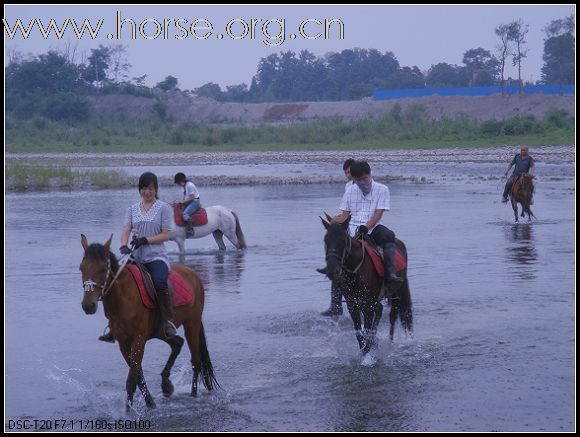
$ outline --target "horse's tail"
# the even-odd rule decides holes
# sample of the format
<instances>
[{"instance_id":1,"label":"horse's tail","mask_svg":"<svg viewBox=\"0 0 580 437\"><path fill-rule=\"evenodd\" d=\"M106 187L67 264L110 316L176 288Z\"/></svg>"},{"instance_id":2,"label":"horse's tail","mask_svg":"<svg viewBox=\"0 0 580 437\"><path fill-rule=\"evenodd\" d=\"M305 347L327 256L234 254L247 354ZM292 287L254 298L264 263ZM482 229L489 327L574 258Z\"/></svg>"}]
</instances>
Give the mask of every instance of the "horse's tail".
<instances>
[{"instance_id":1,"label":"horse's tail","mask_svg":"<svg viewBox=\"0 0 580 437\"><path fill-rule=\"evenodd\" d=\"M243 249L247 248L247 243L246 245L245 237L242 231L240 224L239 219L236 213L232 211L231 212L235 219L236 225L236 231L235 229L237 240L238 238L239 248Z\"/></svg>"},{"instance_id":2,"label":"horse's tail","mask_svg":"<svg viewBox=\"0 0 580 437\"><path fill-rule=\"evenodd\" d=\"M399 315L402 325L406 332L412 333L413 327L413 322L412 303L408 277L407 274L407 268L405 268L404 281L399 290ZM405 259L407 262L407 250L403 241L396 239L396 243L398 243L399 247L402 251Z\"/></svg>"},{"instance_id":3,"label":"horse's tail","mask_svg":"<svg viewBox=\"0 0 580 437\"><path fill-rule=\"evenodd\" d=\"M412 333L413 329L413 322L412 303L409 285L409 281L407 277L406 277L404 282L400 288L399 293L399 315L401 323L406 332Z\"/></svg>"},{"instance_id":4,"label":"horse's tail","mask_svg":"<svg viewBox=\"0 0 580 437\"><path fill-rule=\"evenodd\" d=\"M207 390L212 390L216 388L221 388L215 376L212 364L210 359L204 330L203 323L201 323L200 338L200 345L201 367L202 376L204 385Z\"/></svg>"}]
</instances>

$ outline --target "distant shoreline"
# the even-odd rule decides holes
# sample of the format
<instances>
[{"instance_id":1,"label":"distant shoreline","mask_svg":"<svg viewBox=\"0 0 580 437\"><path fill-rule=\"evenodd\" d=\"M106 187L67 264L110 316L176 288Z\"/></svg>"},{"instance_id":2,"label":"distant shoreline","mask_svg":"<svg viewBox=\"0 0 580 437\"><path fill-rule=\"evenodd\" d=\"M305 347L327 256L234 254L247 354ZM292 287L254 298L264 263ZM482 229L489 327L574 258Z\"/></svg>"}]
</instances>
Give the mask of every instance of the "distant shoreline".
<instances>
[{"instance_id":1,"label":"distant shoreline","mask_svg":"<svg viewBox=\"0 0 580 437\"><path fill-rule=\"evenodd\" d=\"M144 167L143 172L149 166L182 166L187 174L187 166L200 166L225 165L242 169L243 175L228 175L218 174L194 176L195 183L201 186L307 185L312 184L336 184L345 182L341 172L330 175L321 174L311 175L304 173L294 175L257 175L248 173L255 164L265 167L283 164L291 165L310 164L336 165L339 170L345 158L365 159L370 163L397 166L411 165L426 166L430 164L497 164L502 171L518 148L511 145L480 148L458 147L450 148L381 150L285 151L278 152L144 153L139 154L125 153L104 154L98 153L71 154L67 153L5 153L5 189L9 192L59 190L117 189L135 187L136 176L110 167ZM550 164L575 164L575 147L571 145L532 146L530 152L538 162ZM434 183L428 176L418 175L377 175L376 180L385 182L398 181L414 183ZM174 186L172 177L159 176L160 186ZM496 179L491 174L487 179ZM496 178L501 178L500 170Z\"/></svg>"}]
</instances>

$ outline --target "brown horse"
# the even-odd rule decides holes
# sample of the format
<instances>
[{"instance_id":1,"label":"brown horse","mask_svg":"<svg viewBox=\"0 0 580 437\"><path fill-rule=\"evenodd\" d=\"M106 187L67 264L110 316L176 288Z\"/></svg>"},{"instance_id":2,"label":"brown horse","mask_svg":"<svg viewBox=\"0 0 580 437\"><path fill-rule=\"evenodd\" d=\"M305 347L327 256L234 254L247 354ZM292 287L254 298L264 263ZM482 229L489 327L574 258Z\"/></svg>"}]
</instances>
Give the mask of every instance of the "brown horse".
<instances>
[{"instance_id":1,"label":"brown horse","mask_svg":"<svg viewBox=\"0 0 580 437\"><path fill-rule=\"evenodd\" d=\"M86 314L93 314L97 311L98 300L102 300L106 317L108 318L111 332L119 343L120 349L130 369L126 382L127 400L127 411L132 406L134 394L138 385L145 399L146 405L151 408L155 408L155 403L146 385L141 364L144 353L145 342L156 337L166 342L171 348L171 354L161 374L163 394L168 397L172 394L174 389L170 379L171 369L184 343L183 337L177 336L167 340L157 327L159 310L146 308L142 302L136 282L128 269L119 270L119 264L114 254L110 250L112 235L104 245L96 243L89 245L86 236L81 234L81 244L85 251L80 267L82 274L84 293L82 307ZM176 264L171 269L183 277L193 291L195 300L190 304L174 308L174 323L176 327L183 325L186 339L190 350L193 373L191 395L196 397L198 379L201 372L205 388L211 390L219 386L215 378L207 347L202 320L202 315L204 304L204 290L202 282L196 273L184 266Z\"/></svg>"},{"instance_id":2,"label":"brown horse","mask_svg":"<svg viewBox=\"0 0 580 437\"><path fill-rule=\"evenodd\" d=\"M533 182L533 176L525 173L522 173L516 177L512 186L511 193L511 204L513 209L516 223L518 220L518 209L517 204L520 203L522 207L521 218L525 217L526 212L528 215L528 221L531 221L531 217L535 217L530 207L534 189Z\"/></svg>"},{"instance_id":3,"label":"brown horse","mask_svg":"<svg viewBox=\"0 0 580 437\"><path fill-rule=\"evenodd\" d=\"M324 239L326 251L326 265L327 275L331 280L335 280L345 300L354 325L359 346L364 355L370 351L376 344L376 334L378 325L382 316L383 307L380 302L383 279L376 271L370 257L365 255L361 242L347 234L350 217L343 223L331 222L331 218L327 216L328 222L321 218L323 224L327 231ZM406 267L398 275L405 280L397 289L393 290L389 302L391 306L390 317L390 338L393 339L396 320L400 318L403 327L407 333L412 333L412 304ZM396 239L397 248L407 260L407 252L403 242ZM365 329L361 330L363 319Z\"/></svg>"}]
</instances>

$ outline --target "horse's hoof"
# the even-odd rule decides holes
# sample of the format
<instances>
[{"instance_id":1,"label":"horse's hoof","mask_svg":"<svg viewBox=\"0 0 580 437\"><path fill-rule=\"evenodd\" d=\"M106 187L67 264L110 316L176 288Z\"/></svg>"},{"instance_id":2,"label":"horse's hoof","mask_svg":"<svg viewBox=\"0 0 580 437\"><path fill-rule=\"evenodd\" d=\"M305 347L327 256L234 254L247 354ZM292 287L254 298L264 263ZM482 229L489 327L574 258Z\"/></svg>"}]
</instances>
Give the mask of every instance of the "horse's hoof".
<instances>
[{"instance_id":1,"label":"horse's hoof","mask_svg":"<svg viewBox=\"0 0 580 437\"><path fill-rule=\"evenodd\" d=\"M367 353L364 355L363 356L361 361L361 365L369 367L375 365L377 362L377 358L371 353Z\"/></svg>"},{"instance_id":2,"label":"horse's hoof","mask_svg":"<svg viewBox=\"0 0 580 437\"><path fill-rule=\"evenodd\" d=\"M156 404L154 400L152 398L148 400L146 400L146 404L149 409L154 409L156 408Z\"/></svg>"},{"instance_id":3,"label":"horse's hoof","mask_svg":"<svg viewBox=\"0 0 580 437\"><path fill-rule=\"evenodd\" d=\"M162 381L162 390L163 394L165 397L169 397L173 394L174 390L174 387L169 378L164 378Z\"/></svg>"}]
</instances>

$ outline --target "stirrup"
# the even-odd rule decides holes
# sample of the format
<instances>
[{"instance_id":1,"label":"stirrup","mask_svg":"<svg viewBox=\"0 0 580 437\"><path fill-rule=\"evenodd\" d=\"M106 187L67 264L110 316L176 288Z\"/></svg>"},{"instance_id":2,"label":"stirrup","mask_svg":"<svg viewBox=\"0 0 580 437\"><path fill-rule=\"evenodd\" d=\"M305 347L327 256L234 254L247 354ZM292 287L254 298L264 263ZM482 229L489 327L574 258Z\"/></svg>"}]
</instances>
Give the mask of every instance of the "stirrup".
<instances>
[{"instance_id":1,"label":"stirrup","mask_svg":"<svg viewBox=\"0 0 580 437\"><path fill-rule=\"evenodd\" d=\"M98 340L110 343L115 343L115 338L111 332L108 326L104 329L103 334L104 335L102 335L98 337Z\"/></svg>"},{"instance_id":2,"label":"stirrup","mask_svg":"<svg viewBox=\"0 0 580 437\"><path fill-rule=\"evenodd\" d=\"M391 275L393 276L387 276L384 281L386 284L393 283L403 283L404 281L404 279L396 275Z\"/></svg>"},{"instance_id":3,"label":"stirrup","mask_svg":"<svg viewBox=\"0 0 580 437\"><path fill-rule=\"evenodd\" d=\"M173 322L168 320L166 320L163 329L164 334L166 338L172 338L176 336L177 334L177 329ZM169 336L168 331L173 332Z\"/></svg>"}]
</instances>

